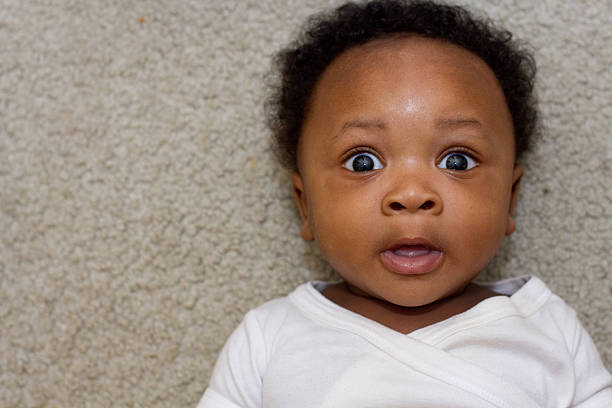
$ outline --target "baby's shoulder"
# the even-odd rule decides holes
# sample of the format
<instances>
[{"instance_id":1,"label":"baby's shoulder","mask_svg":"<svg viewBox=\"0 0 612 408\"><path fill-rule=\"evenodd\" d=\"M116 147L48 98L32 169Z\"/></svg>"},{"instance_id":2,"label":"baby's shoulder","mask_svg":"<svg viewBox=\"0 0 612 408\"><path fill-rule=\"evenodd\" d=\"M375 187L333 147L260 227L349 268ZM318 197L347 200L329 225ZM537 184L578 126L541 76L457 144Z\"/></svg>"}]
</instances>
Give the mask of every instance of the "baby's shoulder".
<instances>
[{"instance_id":1,"label":"baby's shoulder","mask_svg":"<svg viewBox=\"0 0 612 408\"><path fill-rule=\"evenodd\" d=\"M295 294L307 290L307 286L312 283L304 283L288 295L270 300L251 310L245 316L243 324L249 325L256 324L260 331L266 334L266 337L275 336L280 330L294 330L298 327L309 325L311 322L295 305L290 298Z\"/></svg>"},{"instance_id":2,"label":"baby's shoulder","mask_svg":"<svg viewBox=\"0 0 612 408\"><path fill-rule=\"evenodd\" d=\"M539 333L549 339L562 339L570 349L574 346L574 340L577 332L581 331L581 326L574 309L560 297L554 293L550 289L542 280L535 276L522 276L493 283L489 287L495 291L508 296L509 302L514 310L515 318L506 319L510 323L522 327L526 330Z\"/></svg>"},{"instance_id":3,"label":"baby's shoulder","mask_svg":"<svg viewBox=\"0 0 612 408\"><path fill-rule=\"evenodd\" d=\"M528 275L501 281L494 284L493 290L507 293L514 304L526 318L533 315L545 315L549 318L553 317L557 319L575 319L576 315L574 310L560 297L551 291L551 289L538 277ZM515 288L511 287L516 284Z\"/></svg>"}]
</instances>

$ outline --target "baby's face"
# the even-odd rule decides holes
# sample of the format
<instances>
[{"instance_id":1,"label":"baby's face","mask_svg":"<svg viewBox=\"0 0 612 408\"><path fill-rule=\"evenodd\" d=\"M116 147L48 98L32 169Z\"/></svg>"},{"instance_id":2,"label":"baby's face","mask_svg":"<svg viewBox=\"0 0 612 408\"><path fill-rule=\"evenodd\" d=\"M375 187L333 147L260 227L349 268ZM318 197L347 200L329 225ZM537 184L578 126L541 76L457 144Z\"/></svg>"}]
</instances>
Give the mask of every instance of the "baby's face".
<instances>
[{"instance_id":1,"label":"baby's face","mask_svg":"<svg viewBox=\"0 0 612 408\"><path fill-rule=\"evenodd\" d=\"M313 96L312 105L305 122L298 150L299 173L292 174L297 202L303 219L302 236L308 240L314 239L333 269L357 291L402 306L424 305L459 291L481 271L496 253L504 236L513 232L512 211L522 170L514 164L514 146L512 122L501 88L493 73L482 60L460 47L420 37L380 40L349 50L335 59L323 74Z\"/></svg>"}]
</instances>

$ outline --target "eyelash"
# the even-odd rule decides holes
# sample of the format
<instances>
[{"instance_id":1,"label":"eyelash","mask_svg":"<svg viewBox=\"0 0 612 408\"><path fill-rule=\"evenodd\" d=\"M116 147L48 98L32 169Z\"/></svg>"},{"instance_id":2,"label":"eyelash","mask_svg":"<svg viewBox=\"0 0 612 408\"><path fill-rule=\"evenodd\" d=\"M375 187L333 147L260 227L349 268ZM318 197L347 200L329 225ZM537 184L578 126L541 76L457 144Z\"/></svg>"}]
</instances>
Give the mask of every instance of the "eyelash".
<instances>
[{"instance_id":1,"label":"eyelash","mask_svg":"<svg viewBox=\"0 0 612 408\"><path fill-rule=\"evenodd\" d=\"M359 146L350 149L343 155L342 160L344 161L351 157L352 156L359 153L369 153L373 154L378 155L378 154L374 148L367 146Z\"/></svg>"},{"instance_id":2,"label":"eyelash","mask_svg":"<svg viewBox=\"0 0 612 408\"><path fill-rule=\"evenodd\" d=\"M440 160L447 155L453 153L458 153L467 155L474 159L474 160L478 162L478 155L472 150L468 148L464 147L453 147L446 150L439 156Z\"/></svg>"},{"instance_id":3,"label":"eyelash","mask_svg":"<svg viewBox=\"0 0 612 408\"><path fill-rule=\"evenodd\" d=\"M341 163L345 163L346 161L352 157L361 153L368 153L373 155L377 157L382 163L382 159L380 158L380 154L374 149L368 146L359 146L361 147L356 147L349 150L341 157Z\"/></svg>"}]
</instances>

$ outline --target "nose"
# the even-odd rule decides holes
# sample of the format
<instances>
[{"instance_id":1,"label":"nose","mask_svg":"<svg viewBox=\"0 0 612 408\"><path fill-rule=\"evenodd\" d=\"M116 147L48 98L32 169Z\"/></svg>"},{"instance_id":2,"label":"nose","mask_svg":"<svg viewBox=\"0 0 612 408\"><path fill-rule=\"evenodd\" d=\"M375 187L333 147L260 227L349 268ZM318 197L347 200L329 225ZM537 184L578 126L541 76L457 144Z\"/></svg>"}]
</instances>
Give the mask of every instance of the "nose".
<instances>
[{"instance_id":1,"label":"nose","mask_svg":"<svg viewBox=\"0 0 612 408\"><path fill-rule=\"evenodd\" d=\"M430 185L424 177L420 177L417 173L416 175L406 176L399 178L389 190L383 199L382 204L382 210L385 215L394 215L402 213L410 213L425 212L431 214L439 214L442 210L442 200L439 194Z\"/></svg>"}]
</instances>

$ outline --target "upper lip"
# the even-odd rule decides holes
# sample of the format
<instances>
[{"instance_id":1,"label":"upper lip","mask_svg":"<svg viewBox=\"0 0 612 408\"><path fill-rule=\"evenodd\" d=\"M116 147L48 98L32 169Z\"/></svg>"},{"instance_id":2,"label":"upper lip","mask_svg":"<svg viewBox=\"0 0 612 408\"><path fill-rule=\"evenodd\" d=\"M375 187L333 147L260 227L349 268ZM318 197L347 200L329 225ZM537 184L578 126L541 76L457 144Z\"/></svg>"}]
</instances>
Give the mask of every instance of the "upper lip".
<instances>
[{"instance_id":1,"label":"upper lip","mask_svg":"<svg viewBox=\"0 0 612 408\"><path fill-rule=\"evenodd\" d=\"M427 239L419 237L413 238L403 238L398 240L394 242L388 247L385 249L391 251L407 246L422 246L430 250L440 251L440 249L429 241Z\"/></svg>"}]
</instances>

